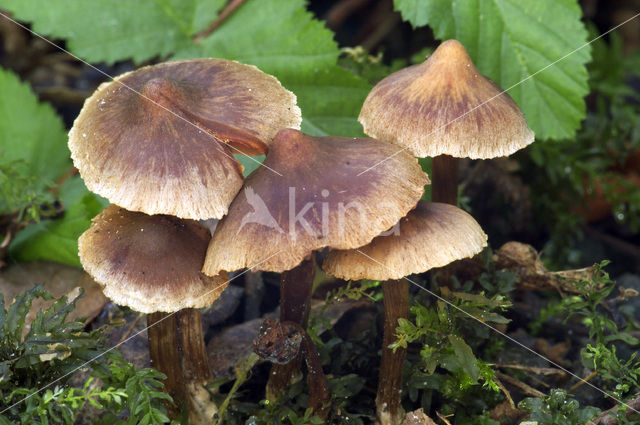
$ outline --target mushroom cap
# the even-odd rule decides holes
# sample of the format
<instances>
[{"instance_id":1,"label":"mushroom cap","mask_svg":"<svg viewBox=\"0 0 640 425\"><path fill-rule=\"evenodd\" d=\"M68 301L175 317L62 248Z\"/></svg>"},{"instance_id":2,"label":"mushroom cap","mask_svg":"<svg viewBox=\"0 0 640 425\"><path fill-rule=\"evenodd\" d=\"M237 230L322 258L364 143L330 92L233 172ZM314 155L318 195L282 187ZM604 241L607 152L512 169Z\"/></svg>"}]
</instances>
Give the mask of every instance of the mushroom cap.
<instances>
[{"instance_id":1,"label":"mushroom cap","mask_svg":"<svg viewBox=\"0 0 640 425\"><path fill-rule=\"evenodd\" d=\"M324 271L339 278L349 280L368 279L383 280L398 279L412 274L424 272L432 268L444 266L454 261L472 256L481 251L487 244L487 236L476 221L466 212L449 204L420 201L417 207L400 220L397 234L383 235L377 237L369 244L361 248L350 250L334 250L329 252L322 266Z\"/></svg>"},{"instance_id":2,"label":"mushroom cap","mask_svg":"<svg viewBox=\"0 0 640 425\"><path fill-rule=\"evenodd\" d=\"M79 256L84 269L102 286L104 294L116 303L144 313L177 311L186 308L199 308L207 306L217 299L228 284L226 272L214 277L204 276L200 271L210 238L210 232L196 221L161 215L150 216L143 213L129 211L112 204L94 218L89 229L79 237Z\"/></svg>"},{"instance_id":3,"label":"mushroom cap","mask_svg":"<svg viewBox=\"0 0 640 425\"><path fill-rule=\"evenodd\" d=\"M242 170L232 153L263 154L280 128L300 126L301 118L295 95L282 87L278 80L254 67L223 59L197 59L170 62L144 67L117 77L113 82L105 83L86 101L69 134L69 146L74 163L90 190L131 211L140 211L150 214L167 214L194 219L220 218L227 212L228 206L242 185Z\"/></svg>"},{"instance_id":4,"label":"mushroom cap","mask_svg":"<svg viewBox=\"0 0 640 425\"><path fill-rule=\"evenodd\" d=\"M535 134L528 128L523 114L511 97L492 81L479 73L461 43L455 40L448 40L441 44L425 62L395 72L378 83L366 98L358 118L367 135L401 146L420 157L446 155L463 158L484 159L509 155L533 142Z\"/></svg>"},{"instance_id":5,"label":"mushroom cap","mask_svg":"<svg viewBox=\"0 0 640 425\"><path fill-rule=\"evenodd\" d=\"M398 153L395 146L372 139L355 139L335 137L311 137L290 128L278 133L263 165L247 178L243 189L230 206L229 213L219 222L208 249L203 272L213 276L222 270L232 271L244 268L280 272L292 269L314 250L326 247L346 249L362 246L390 227L416 205L429 181L416 159L403 152ZM270 168L282 174L277 175ZM368 172L358 175L372 167Z\"/></svg>"}]
</instances>

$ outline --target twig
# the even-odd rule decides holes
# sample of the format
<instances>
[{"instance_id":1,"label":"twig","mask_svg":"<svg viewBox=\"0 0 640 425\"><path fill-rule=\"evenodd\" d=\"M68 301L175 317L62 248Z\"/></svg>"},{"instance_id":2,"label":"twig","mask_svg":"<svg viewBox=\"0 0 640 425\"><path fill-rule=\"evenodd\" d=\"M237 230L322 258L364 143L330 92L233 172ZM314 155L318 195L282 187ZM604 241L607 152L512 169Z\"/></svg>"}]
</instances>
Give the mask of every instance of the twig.
<instances>
[{"instance_id":1,"label":"twig","mask_svg":"<svg viewBox=\"0 0 640 425\"><path fill-rule=\"evenodd\" d=\"M325 18L328 27L335 30L338 27L355 12L367 5L371 0L342 0L333 5L327 13Z\"/></svg>"},{"instance_id":2,"label":"twig","mask_svg":"<svg viewBox=\"0 0 640 425\"><path fill-rule=\"evenodd\" d=\"M0 270L7 264L4 260L6 257L9 246L12 241L14 236L18 231L20 229L18 225L15 221L15 213L11 215L13 218L9 220L9 223L4 231L6 232L4 239L0 243ZM2 230L1 226L0 230Z\"/></svg>"},{"instance_id":3,"label":"twig","mask_svg":"<svg viewBox=\"0 0 640 425\"><path fill-rule=\"evenodd\" d=\"M544 397L545 394L534 388L533 388L526 384L514 378L509 375L496 371L496 376L510 384L515 386L519 388L525 392L525 393L534 397Z\"/></svg>"},{"instance_id":4,"label":"twig","mask_svg":"<svg viewBox=\"0 0 640 425\"><path fill-rule=\"evenodd\" d=\"M40 89L37 91L40 98L44 100L55 102L60 104L78 106L82 106L87 97L89 97L90 93L61 86Z\"/></svg>"},{"instance_id":5,"label":"twig","mask_svg":"<svg viewBox=\"0 0 640 425\"><path fill-rule=\"evenodd\" d=\"M216 30L235 10L243 4L245 0L231 0L218 16L216 20L211 23L207 28L194 36L192 40L196 43L199 43L201 39L202 39L208 36Z\"/></svg>"},{"instance_id":6,"label":"twig","mask_svg":"<svg viewBox=\"0 0 640 425\"><path fill-rule=\"evenodd\" d=\"M141 318L145 316L143 313L139 313L135 320L132 323L121 337L117 345L119 345L123 343L129 336Z\"/></svg>"},{"instance_id":7,"label":"twig","mask_svg":"<svg viewBox=\"0 0 640 425\"><path fill-rule=\"evenodd\" d=\"M535 376L531 375L529 375L529 378L537 384L546 388L549 389L551 386L544 381L540 379Z\"/></svg>"},{"instance_id":8,"label":"twig","mask_svg":"<svg viewBox=\"0 0 640 425\"><path fill-rule=\"evenodd\" d=\"M610 409L603 412L595 418L590 421L587 425L595 425L599 424L606 425L618 425L618 418L610 415L615 415L618 410L619 406L618 404ZM640 393L636 394L634 399L625 402L625 404L632 408L625 411L625 416L628 416L635 411L640 410Z\"/></svg>"},{"instance_id":9,"label":"twig","mask_svg":"<svg viewBox=\"0 0 640 425\"><path fill-rule=\"evenodd\" d=\"M608 245L621 252L623 252L627 255L637 260L640 260L640 249L635 245L624 240L601 232L589 226L585 226L584 229L587 234L592 237Z\"/></svg>"},{"instance_id":10,"label":"twig","mask_svg":"<svg viewBox=\"0 0 640 425\"><path fill-rule=\"evenodd\" d=\"M70 178L75 176L79 174L79 172L75 166L71 165L70 165L64 173L55 181L55 186L50 190L56 195L59 191L60 186L64 183Z\"/></svg>"},{"instance_id":11,"label":"twig","mask_svg":"<svg viewBox=\"0 0 640 425\"><path fill-rule=\"evenodd\" d=\"M534 367L522 365L514 364L495 364L496 367L503 368L522 370L531 372L542 375L555 375L553 374L561 375L565 375L566 373L559 369L554 368L538 367Z\"/></svg>"},{"instance_id":12,"label":"twig","mask_svg":"<svg viewBox=\"0 0 640 425\"><path fill-rule=\"evenodd\" d=\"M443 421L446 425L451 425L451 424L447 419L446 417L442 415L441 415L437 410L436 413L439 419Z\"/></svg>"},{"instance_id":13,"label":"twig","mask_svg":"<svg viewBox=\"0 0 640 425\"><path fill-rule=\"evenodd\" d=\"M593 370L595 371L591 372L588 376L581 380L576 383L568 389L568 392L571 393L573 392L582 385L586 382L591 379L597 375L597 371Z\"/></svg>"},{"instance_id":14,"label":"twig","mask_svg":"<svg viewBox=\"0 0 640 425\"><path fill-rule=\"evenodd\" d=\"M0 244L0 250L4 250L4 249L8 248L13 236L12 234L12 230L10 227L7 231L7 232L4 239Z\"/></svg>"},{"instance_id":15,"label":"twig","mask_svg":"<svg viewBox=\"0 0 640 425\"><path fill-rule=\"evenodd\" d=\"M370 51L382 41L392 30L397 24L401 22L401 16L397 13L390 13L387 17L383 19L375 29L366 39L362 41L361 45L366 51Z\"/></svg>"},{"instance_id":16,"label":"twig","mask_svg":"<svg viewBox=\"0 0 640 425\"><path fill-rule=\"evenodd\" d=\"M496 377L495 381L500 389L506 397L511 407L515 409L516 407L514 402L509 392L501 381Z\"/></svg>"}]
</instances>

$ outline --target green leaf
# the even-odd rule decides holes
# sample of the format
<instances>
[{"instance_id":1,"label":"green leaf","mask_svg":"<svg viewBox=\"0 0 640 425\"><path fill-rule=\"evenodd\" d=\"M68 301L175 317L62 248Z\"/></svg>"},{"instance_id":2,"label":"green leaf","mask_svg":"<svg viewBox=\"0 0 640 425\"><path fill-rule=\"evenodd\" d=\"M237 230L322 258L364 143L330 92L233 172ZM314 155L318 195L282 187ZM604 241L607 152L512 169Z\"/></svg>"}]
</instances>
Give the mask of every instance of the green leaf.
<instances>
[{"instance_id":1,"label":"green leaf","mask_svg":"<svg viewBox=\"0 0 640 425\"><path fill-rule=\"evenodd\" d=\"M225 0L138 0L131 2L116 0L48 0L44 8L41 0L4 0L3 8L12 12L17 19L28 22L32 22L34 31L56 38L66 39L68 48L82 58L91 62L103 62L111 63L131 58L137 63L159 56L165 56L194 44L192 37L217 18L217 11L225 4Z\"/></svg>"},{"instance_id":2,"label":"green leaf","mask_svg":"<svg viewBox=\"0 0 640 425\"><path fill-rule=\"evenodd\" d=\"M3 163L18 160L24 161L28 175L38 176L52 181L64 173L70 165L69 152L66 145L67 141L66 132L61 121L52 108L47 104L38 102L37 98L28 85L21 83L17 76L11 72L0 68L0 135L0 159Z\"/></svg>"},{"instance_id":3,"label":"green leaf","mask_svg":"<svg viewBox=\"0 0 640 425\"><path fill-rule=\"evenodd\" d=\"M622 341L631 346L639 345L640 340L632 335L626 332L620 332L612 335L606 336L604 339L605 342L608 343L615 341Z\"/></svg>"},{"instance_id":4,"label":"green leaf","mask_svg":"<svg viewBox=\"0 0 640 425\"><path fill-rule=\"evenodd\" d=\"M440 17L441 21L438 25L435 35L439 38L443 38L447 34L455 31L455 26L453 17L450 13L450 2L446 0L394 0L394 6L395 10L400 12L404 20L410 22L414 28L428 25L434 23L435 17Z\"/></svg>"},{"instance_id":5,"label":"green leaf","mask_svg":"<svg viewBox=\"0 0 640 425\"><path fill-rule=\"evenodd\" d=\"M239 8L211 35L201 41L202 52L255 65L267 73L286 70L290 74L305 73L315 67L321 68L335 63L339 52L330 32L305 9L305 2L301 0L248 0Z\"/></svg>"},{"instance_id":6,"label":"green leaf","mask_svg":"<svg viewBox=\"0 0 640 425\"><path fill-rule=\"evenodd\" d=\"M158 423L168 423L171 421L170 420L165 414L161 412L156 410L155 412L154 410L154 415L157 422Z\"/></svg>"},{"instance_id":7,"label":"green leaf","mask_svg":"<svg viewBox=\"0 0 640 425\"><path fill-rule=\"evenodd\" d=\"M61 342L67 343L66 339L69 333L73 331L73 322L65 323L67 317L76 307L76 301L80 298L84 296L84 291L82 288L76 297L70 298L66 295L56 300L54 304L45 310L38 311L35 320L31 323L31 328L28 335L36 339L44 335L53 342L57 340ZM62 347L56 345L54 346L49 346L46 348L60 351ZM75 341L70 341L73 346Z\"/></svg>"},{"instance_id":8,"label":"green leaf","mask_svg":"<svg viewBox=\"0 0 640 425\"><path fill-rule=\"evenodd\" d=\"M253 157L244 155L238 155L234 155L243 167L243 172L244 178L250 174L257 169L264 160L266 156L265 155L261 155Z\"/></svg>"},{"instance_id":9,"label":"green leaf","mask_svg":"<svg viewBox=\"0 0 640 425\"><path fill-rule=\"evenodd\" d=\"M336 65L324 69L304 74L300 74L287 80L288 86L298 96L298 102L303 114L302 130L310 135L321 136L326 136L330 135L348 137L363 137L362 126L356 120L364 100L372 87L367 82Z\"/></svg>"},{"instance_id":10,"label":"green leaf","mask_svg":"<svg viewBox=\"0 0 640 425\"><path fill-rule=\"evenodd\" d=\"M365 378L352 373L344 376L329 379L328 385L333 398L346 398L353 397L361 391L365 384Z\"/></svg>"},{"instance_id":11,"label":"green leaf","mask_svg":"<svg viewBox=\"0 0 640 425\"><path fill-rule=\"evenodd\" d=\"M336 63L339 51L331 33L320 21L313 19L312 15L307 11L303 0L248 0L239 8L210 36L201 41L203 51L245 63L250 63L269 73L287 68L291 74L304 73L315 67L322 67Z\"/></svg>"},{"instance_id":12,"label":"green leaf","mask_svg":"<svg viewBox=\"0 0 640 425\"><path fill-rule=\"evenodd\" d=\"M462 338L454 335L448 335L448 338L454 350L455 355L462 370L475 381L478 379L479 369L477 365L477 360L471 349Z\"/></svg>"},{"instance_id":13,"label":"green leaf","mask_svg":"<svg viewBox=\"0 0 640 425\"><path fill-rule=\"evenodd\" d=\"M485 322L490 322L502 324L507 324L511 322L511 320L504 317L496 313L486 312L484 312L480 314L480 318Z\"/></svg>"},{"instance_id":14,"label":"green leaf","mask_svg":"<svg viewBox=\"0 0 640 425\"><path fill-rule=\"evenodd\" d=\"M3 325L3 335L12 337L14 341L20 341L25 323L26 317L31 307L33 300L38 297L49 300L53 298L49 292L44 289L41 285L37 285L27 291L22 292L16 296L14 301L9 307L6 317L6 321Z\"/></svg>"},{"instance_id":15,"label":"green leaf","mask_svg":"<svg viewBox=\"0 0 640 425\"><path fill-rule=\"evenodd\" d=\"M333 39L333 34L305 8L305 0L248 0L226 19L213 33L196 44L191 38L213 21L224 0L139 0L132 4L114 0L51 0L44 9L37 0L6 0L3 6L21 20L32 22L35 31L68 40L70 50L84 59L94 62L104 61L108 63L129 58L139 62L158 56L189 57L221 57L255 65L265 72L275 75L284 86L296 94L303 113L303 129L313 135L362 136L362 130L356 119L362 104L371 87L367 82L338 66L339 49Z\"/></svg>"},{"instance_id":16,"label":"green leaf","mask_svg":"<svg viewBox=\"0 0 640 425\"><path fill-rule=\"evenodd\" d=\"M89 226L92 218L97 215L109 202L88 191L79 177L74 177L60 187L60 196L62 203L65 207L64 218L57 220L45 220L27 227L16 235L10 250L10 256L20 261L49 260L80 267L78 256L77 239Z\"/></svg>"},{"instance_id":17,"label":"green leaf","mask_svg":"<svg viewBox=\"0 0 640 425\"><path fill-rule=\"evenodd\" d=\"M7 419L4 415L0 415L0 425L15 425L12 422Z\"/></svg>"},{"instance_id":18,"label":"green leaf","mask_svg":"<svg viewBox=\"0 0 640 425\"><path fill-rule=\"evenodd\" d=\"M586 63L590 60L590 46L575 51L587 42L587 32L581 20L581 9L575 0L549 0L529 1L507 0L395 0L395 6L402 14L403 18L416 26L428 25L432 27L437 38L444 40L454 38L463 44L480 72L494 80L510 94L522 109L530 126L538 139L556 139L572 137L585 115L584 97L588 92ZM553 65L549 65L565 56L569 55ZM548 66L545 70L533 76L532 75Z\"/></svg>"},{"instance_id":19,"label":"green leaf","mask_svg":"<svg viewBox=\"0 0 640 425\"><path fill-rule=\"evenodd\" d=\"M147 412L142 418L139 423L139 425L145 425L151 422L151 413L149 412ZM137 413L136 414L137 416Z\"/></svg>"},{"instance_id":20,"label":"green leaf","mask_svg":"<svg viewBox=\"0 0 640 425\"><path fill-rule=\"evenodd\" d=\"M356 118L362 104L371 87L367 82L337 65L339 50L330 31L307 11L303 0L273 0L266 2L259 0L248 0L208 37L202 40L200 46L178 52L177 57L211 56L232 59L257 66L263 71L276 76L285 87L296 94L303 114L303 130L315 136L332 135L351 137L362 136L362 129Z\"/></svg>"}]
</instances>

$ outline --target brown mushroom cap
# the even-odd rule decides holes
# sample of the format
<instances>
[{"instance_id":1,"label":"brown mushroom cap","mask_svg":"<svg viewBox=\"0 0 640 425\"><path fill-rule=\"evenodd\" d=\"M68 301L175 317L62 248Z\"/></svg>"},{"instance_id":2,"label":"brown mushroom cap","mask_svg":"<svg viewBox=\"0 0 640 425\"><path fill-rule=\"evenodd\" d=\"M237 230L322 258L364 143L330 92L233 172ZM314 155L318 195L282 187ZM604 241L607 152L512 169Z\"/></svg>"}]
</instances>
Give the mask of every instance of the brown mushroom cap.
<instances>
[{"instance_id":1,"label":"brown mushroom cap","mask_svg":"<svg viewBox=\"0 0 640 425\"><path fill-rule=\"evenodd\" d=\"M121 75L112 82L103 84L85 103L69 134L69 146L72 158L89 189L130 210L154 214L169 214L184 218L202 219L223 217L242 183L241 168L231 153L263 154L280 128L300 126L301 118L295 95L282 87L278 80L251 66L221 59L198 59L161 63Z\"/></svg>"},{"instance_id":2,"label":"brown mushroom cap","mask_svg":"<svg viewBox=\"0 0 640 425\"><path fill-rule=\"evenodd\" d=\"M509 155L533 142L535 134L528 128L523 114L511 97L493 82L478 72L461 43L455 40L448 40L440 45L424 63L406 68L391 74L376 85L365 100L359 119L367 135L404 147L418 157L446 155L476 159L484 159Z\"/></svg>"},{"instance_id":3,"label":"brown mushroom cap","mask_svg":"<svg viewBox=\"0 0 640 425\"><path fill-rule=\"evenodd\" d=\"M364 245L381 232L389 228L416 205L423 192L423 186L429 182L415 159L406 153L397 154L395 146L372 139L354 139L335 137L310 137L296 130L286 129L278 133L264 164L283 175L278 175L263 166L248 177L241 192L231 204L228 215L219 222L208 250L203 272L212 276L222 270L231 271L249 267L253 269L280 272L292 269L313 251L325 247L348 249ZM357 174L379 164L363 175Z\"/></svg>"},{"instance_id":4,"label":"brown mushroom cap","mask_svg":"<svg viewBox=\"0 0 640 425\"><path fill-rule=\"evenodd\" d=\"M487 244L487 236L476 221L466 212L449 204L420 201L417 207L400 220L398 234L376 237L369 245L353 250L338 250L330 251L322 266L326 272L339 278L349 280L368 279L383 280L398 279L412 274L424 272L432 268L444 266L454 261L472 256L481 251Z\"/></svg>"},{"instance_id":5,"label":"brown mushroom cap","mask_svg":"<svg viewBox=\"0 0 640 425\"><path fill-rule=\"evenodd\" d=\"M228 284L226 273L213 277L204 276L200 271L210 238L209 231L196 221L179 219L175 217L158 215L152 216L137 212L128 211L111 204L104 211L94 218L91 227L79 237L79 256L84 269L99 283L104 286L103 292L116 303L144 313L177 311L186 308L198 308L207 306L217 299Z\"/></svg>"}]
</instances>

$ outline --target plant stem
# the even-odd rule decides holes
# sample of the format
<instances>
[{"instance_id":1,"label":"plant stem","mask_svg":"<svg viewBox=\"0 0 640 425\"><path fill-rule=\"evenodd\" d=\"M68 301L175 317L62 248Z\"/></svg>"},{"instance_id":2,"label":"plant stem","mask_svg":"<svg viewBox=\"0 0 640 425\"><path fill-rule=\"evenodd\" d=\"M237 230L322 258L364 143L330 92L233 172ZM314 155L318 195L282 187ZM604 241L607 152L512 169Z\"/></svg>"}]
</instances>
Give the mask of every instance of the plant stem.
<instances>
[{"instance_id":1,"label":"plant stem","mask_svg":"<svg viewBox=\"0 0 640 425\"><path fill-rule=\"evenodd\" d=\"M446 203L457 206L458 188L458 178L457 174L458 163L458 159L447 155L440 155L432 159L432 171L431 178L432 182L431 186L432 194L431 201L438 202Z\"/></svg>"},{"instance_id":2,"label":"plant stem","mask_svg":"<svg viewBox=\"0 0 640 425\"><path fill-rule=\"evenodd\" d=\"M259 360L260 358L257 354L252 353L239 361L235 367L235 371L236 379L231 389L224 400L219 409L217 419L216 417L212 425L219 425L224 419L224 414L230 402L234 397L240 386L246 382L249 376L251 370Z\"/></svg>"},{"instance_id":3,"label":"plant stem","mask_svg":"<svg viewBox=\"0 0 640 425\"><path fill-rule=\"evenodd\" d=\"M315 260L315 254L312 254L292 270L281 273L281 292L280 301L281 307L280 322L292 322L298 324L302 329L306 329L308 319L316 267ZM266 388L266 396L268 400L273 401L277 400L287 387L302 378L301 370L302 358L299 354L295 359L286 364L277 364L273 365Z\"/></svg>"},{"instance_id":4,"label":"plant stem","mask_svg":"<svg viewBox=\"0 0 640 425\"><path fill-rule=\"evenodd\" d=\"M398 319L403 318L407 319L409 314L409 291L407 279L401 279L383 282L384 322L382 355L378 388L376 400L376 425L398 425L403 421L404 413L401 402L402 390L402 368L406 355L406 349L399 347L394 351L389 347L395 340L395 330L398 325Z\"/></svg>"},{"instance_id":5,"label":"plant stem","mask_svg":"<svg viewBox=\"0 0 640 425\"><path fill-rule=\"evenodd\" d=\"M212 375L209 365L202 329L202 321L199 309L184 309L171 314L160 312L152 313L147 316L149 349L152 366L167 376L164 389L174 400L177 407L170 405L170 413L175 417L179 412L179 408L183 403L189 410L189 424L210 424L217 408L209 398L209 394L204 385L212 379Z\"/></svg>"}]
</instances>

